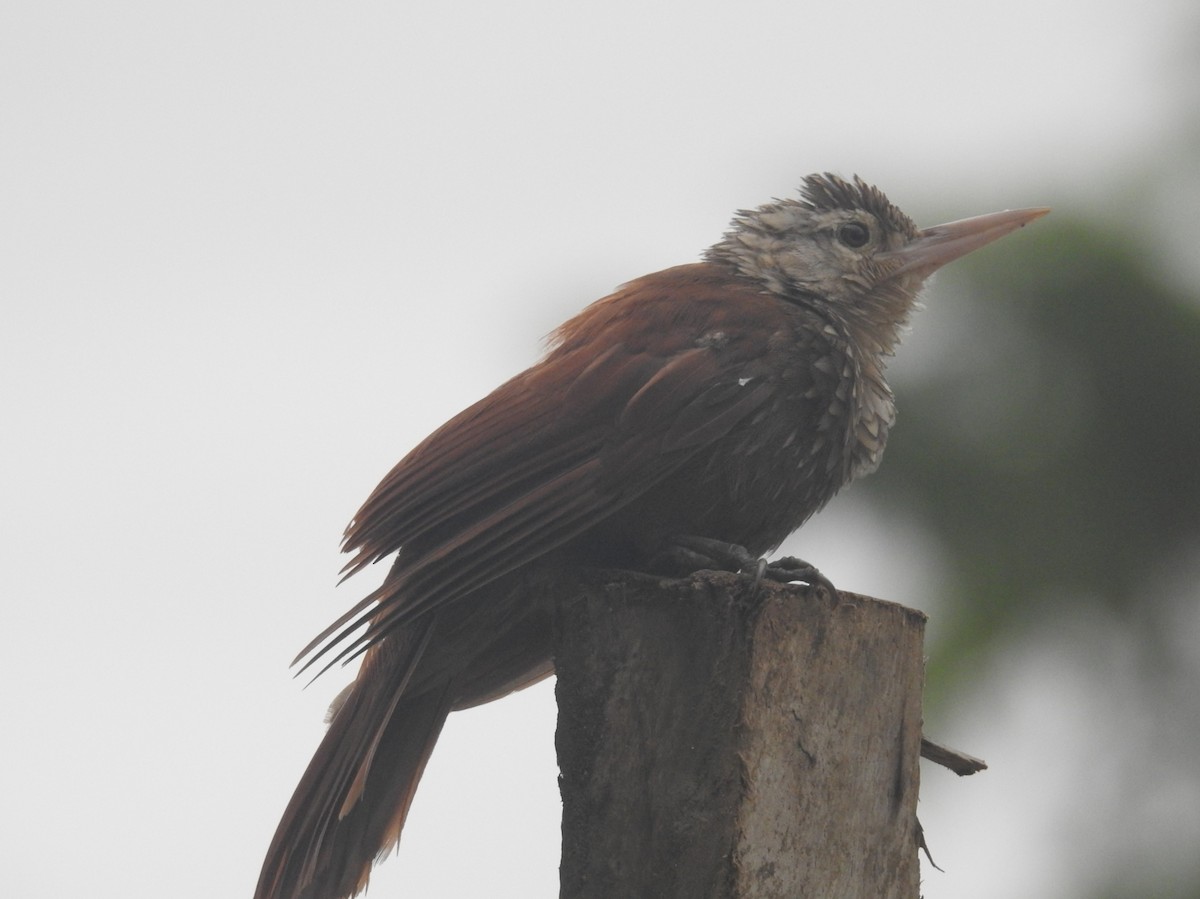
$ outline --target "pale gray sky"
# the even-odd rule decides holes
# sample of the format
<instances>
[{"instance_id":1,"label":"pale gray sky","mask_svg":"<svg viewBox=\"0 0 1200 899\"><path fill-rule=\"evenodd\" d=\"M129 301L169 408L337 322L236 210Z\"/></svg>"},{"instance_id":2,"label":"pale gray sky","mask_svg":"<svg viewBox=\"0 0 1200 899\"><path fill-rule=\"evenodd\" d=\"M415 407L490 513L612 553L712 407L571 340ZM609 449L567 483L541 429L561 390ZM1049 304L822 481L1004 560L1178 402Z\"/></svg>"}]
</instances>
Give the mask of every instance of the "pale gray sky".
<instances>
[{"instance_id":1,"label":"pale gray sky","mask_svg":"<svg viewBox=\"0 0 1200 899\"><path fill-rule=\"evenodd\" d=\"M537 356L541 334L624 279L691 259L721 233L734 209L792 193L804 173L826 169L873 179L920 222L1040 203L1085 204L1171 132L1184 55L1196 49L1187 2L797 3L793 0L581 3L154 3L9 0L0 13L0 546L4 546L2 791L0 893L13 896L248 896L278 816L320 735L323 706L343 682L335 675L302 692L285 667L297 649L369 587L370 574L334 590L340 529L380 476L428 431ZM451 720L416 801L400 855L378 871L373 897L556 896L558 816L552 691L546 686ZM926 872L925 897L1073 896L1069 855L1019 832L1046 785L995 770L949 787L957 805L924 805L923 817L944 873ZM897 580L885 522L861 522L877 552L852 556L837 535L856 507L851 494L806 530L805 551L842 586L921 606L921 577ZM966 750L989 755L987 718L956 733ZM1018 702L1011 720L1041 720Z\"/></svg>"}]
</instances>

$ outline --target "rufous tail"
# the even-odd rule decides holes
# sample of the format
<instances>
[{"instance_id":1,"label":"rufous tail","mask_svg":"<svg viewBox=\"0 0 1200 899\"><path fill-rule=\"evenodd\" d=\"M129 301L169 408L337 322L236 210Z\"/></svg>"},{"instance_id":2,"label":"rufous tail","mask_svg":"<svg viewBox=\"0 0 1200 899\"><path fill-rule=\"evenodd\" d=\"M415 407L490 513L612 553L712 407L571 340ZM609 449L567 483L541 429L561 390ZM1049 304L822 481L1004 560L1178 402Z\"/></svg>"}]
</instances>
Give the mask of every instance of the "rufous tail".
<instances>
[{"instance_id":1,"label":"rufous tail","mask_svg":"<svg viewBox=\"0 0 1200 899\"><path fill-rule=\"evenodd\" d=\"M357 679L335 710L330 725L283 815L266 856L254 899L341 899L355 895L366 887L373 864L395 847L426 763L450 710L451 698L445 689L411 695L405 692L414 659L409 653L396 653L386 641L367 654Z\"/></svg>"}]
</instances>

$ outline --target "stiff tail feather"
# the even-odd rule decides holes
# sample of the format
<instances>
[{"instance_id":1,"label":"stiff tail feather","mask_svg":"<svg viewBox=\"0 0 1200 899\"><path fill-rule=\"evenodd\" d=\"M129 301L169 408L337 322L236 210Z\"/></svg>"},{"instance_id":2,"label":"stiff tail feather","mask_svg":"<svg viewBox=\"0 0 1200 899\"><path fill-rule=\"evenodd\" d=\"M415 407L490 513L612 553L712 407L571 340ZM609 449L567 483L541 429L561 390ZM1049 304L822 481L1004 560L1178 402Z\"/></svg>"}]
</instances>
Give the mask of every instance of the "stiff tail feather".
<instances>
[{"instance_id":1,"label":"stiff tail feather","mask_svg":"<svg viewBox=\"0 0 1200 899\"><path fill-rule=\"evenodd\" d=\"M404 689L420 652L399 654L387 641L369 652L356 680L333 715L330 726L300 782L280 822L262 868L254 899L338 899L355 895L366 887L373 864L387 854L398 840L419 781L453 702L447 689L409 695Z\"/></svg>"}]
</instances>

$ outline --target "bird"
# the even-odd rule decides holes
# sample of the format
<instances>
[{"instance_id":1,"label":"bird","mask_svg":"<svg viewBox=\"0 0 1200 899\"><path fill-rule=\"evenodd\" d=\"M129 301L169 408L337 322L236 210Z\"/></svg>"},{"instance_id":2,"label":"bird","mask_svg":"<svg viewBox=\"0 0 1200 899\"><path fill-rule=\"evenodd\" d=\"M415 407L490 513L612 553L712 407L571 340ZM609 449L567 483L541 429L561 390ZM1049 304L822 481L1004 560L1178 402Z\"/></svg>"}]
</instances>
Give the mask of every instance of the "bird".
<instances>
[{"instance_id":1,"label":"bird","mask_svg":"<svg viewBox=\"0 0 1200 899\"><path fill-rule=\"evenodd\" d=\"M798 196L737 212L728 230L700 259L628 281L557 328L544 358L447 422L402 458L368 497L345 530L346 577L394 555L384 582L320 633L296 658L307 671L360 660L356 677L331 706L326 732L283 814L261 869L254 899L345 899L365 889L374 865L396 846L423 770L449 712L491 701L554 673L546 611L522 604L512 579L541 567L611 567L679 575L709 567L751 571L846 484L878 467L897 408L884 374L929 276L940 267L1048 213L1045 207L1001 211L921 230L874 185L825 172L804 177ZM781 577L825 583L814 569L784 563Z\"/></svg>"}]
</instances>

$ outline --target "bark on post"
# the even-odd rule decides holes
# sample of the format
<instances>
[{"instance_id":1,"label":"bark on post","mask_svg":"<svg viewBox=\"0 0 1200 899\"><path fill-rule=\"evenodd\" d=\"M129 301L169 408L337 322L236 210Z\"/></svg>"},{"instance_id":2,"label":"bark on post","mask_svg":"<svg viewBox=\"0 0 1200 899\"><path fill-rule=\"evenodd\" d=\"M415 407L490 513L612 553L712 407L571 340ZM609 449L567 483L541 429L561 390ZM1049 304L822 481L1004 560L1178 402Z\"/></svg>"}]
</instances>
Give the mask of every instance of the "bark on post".
<instances>
[{"instance_id":1,"label":"bark on post","mask_svg":"<svg viewBox=\"0 0 1200 899\"><path fill-rule=\"evenodd\" d=\"M752 599L746 578L704 572L686 581L667 581L622 575L611 583L591 585L560 603L556 631L559 719L557 742L564 810L560 899L741 899L843 897L914 899L919 895L916 819L921 734L923 614L892 604L844 592L836 602L817 599L805 588L764 584Z\"/></svg>"}]
</instances>

